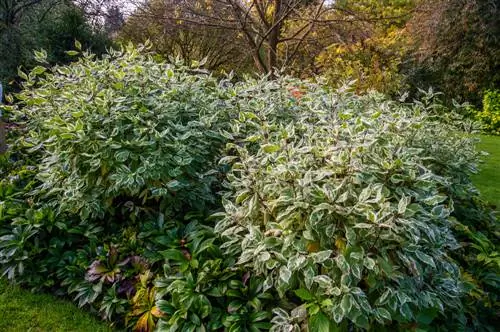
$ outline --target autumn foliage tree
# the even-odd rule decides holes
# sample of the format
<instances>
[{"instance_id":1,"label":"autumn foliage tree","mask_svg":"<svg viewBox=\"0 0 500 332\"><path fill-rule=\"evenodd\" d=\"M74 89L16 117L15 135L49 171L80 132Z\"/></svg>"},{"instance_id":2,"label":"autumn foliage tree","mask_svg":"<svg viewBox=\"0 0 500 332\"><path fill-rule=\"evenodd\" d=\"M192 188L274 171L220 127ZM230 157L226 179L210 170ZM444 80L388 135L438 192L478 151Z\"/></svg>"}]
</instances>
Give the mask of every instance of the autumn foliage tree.
<instances>
[{"instance_id":1,"label":"autumn foliage tree","mask_svg":"<svg viewBox=\"0 0 500 332\"><path fill-rule=\"evenodd\" d=\"M401 72L403 62L408 53L409 37L406 30L406 24L415 11L416 1L411 0L399 1L374 1L366 0L356 2L352 7L352 11L356 13L361 19L349 25L343 24L345 30L343 38L339 38L324 48L316 58L314 64L318 72L324 75L330 85L337 86L341 85L348 81L353 81L353 86L359 94L372 89L388 94L393 94L406 88L405 76Z\"/></svg>"},{"instance_id":2,"label":"autumn foliage tree","mask_svg":"<svg viewBox=\"0 0 500 332\"><path fill-rule=\"evenodd\" d=\"M135 11L128 18L124 26L119 33L118 39L124 42L131 41L135 43L143 43L149 39L152 43L153 50L160 55L178 57L188 63L206 58L205 68L212 69L229 69L251 67L245 49L245 44L240 33L234 29L227 29L223 26L195 24L197 18L192 14L182 10L182 3L178 1L163 1L153 0L142 4L138 4ZM197 8L206 15L223 15L224 7L215 2L211 4L199 2Z\"/></svg>"},{"instance_id":3,"label":"autumn foliage tree","mask_svg":"<svg viewBox=\"0 0 500 332\"><path fill-rule=\"evenodd\" d=\"M289 68L301 77L303 73L316 73L311 65L324 48L335 42L347 42L352 40L354 31L358 32L360 27L365 27L372 21L383 21L388 19L385 13L374 14L368 6L362 6L345 1L339 2L331 2L323 0L306 1L300 0L254 0L250 1L230 0L211 1L183 0L179 1L150 1L138 6L135 12L128 21L128 27L124 31L124 36L135 41L141 41L148 37L155 43L166 44L160 48L168 48L186 58L192 39L199 49L207 42L214 48L215 43L219 44L217 55L207 52L197 52L216 58L223 54L234 54L241 52L252 61L254 68L261 73L271 73L276 69ZM214 40L215 36L225 36Z\"/></svg>"}]
</instances>

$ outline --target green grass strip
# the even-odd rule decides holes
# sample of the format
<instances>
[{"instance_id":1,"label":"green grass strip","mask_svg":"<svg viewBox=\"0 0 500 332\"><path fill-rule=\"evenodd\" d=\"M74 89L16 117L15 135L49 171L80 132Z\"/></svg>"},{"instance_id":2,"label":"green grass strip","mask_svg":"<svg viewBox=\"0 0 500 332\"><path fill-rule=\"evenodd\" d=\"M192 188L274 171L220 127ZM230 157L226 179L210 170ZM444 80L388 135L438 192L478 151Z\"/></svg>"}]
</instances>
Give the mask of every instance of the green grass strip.
<instances>
[{"instance_id":1,"label":"green grass strip","mask_svg":"<svg viewBox=\"0 0 500 332\"><path fill-rule=\"evenodd\" d=\"M489 136L483 135L480 137L481 141L478 145L478 149L489 153L489 155L483 158L484 163L480 164L480 172L472 178L474 183L480 191L483 198L490 204L495 206L496 210L500 210L500 136Z\"/></svg>"},{"instance_id":2,"label":"green grass strip","mask_svg":"<svg viewBox=\"0 0 500 332\"><path fill-rule=\"evenodd\" d=\"M35 294L16 286L10 285L4 280L0 280L0 331L5 332L23 332L27 331L38 332L46 331L55 332L67 332L71 331L78 332L91 332L112 331L105 323L100 321L95 317L79 308L70 302L60 299L48 294Z\"/></svg>"}]
</instances>

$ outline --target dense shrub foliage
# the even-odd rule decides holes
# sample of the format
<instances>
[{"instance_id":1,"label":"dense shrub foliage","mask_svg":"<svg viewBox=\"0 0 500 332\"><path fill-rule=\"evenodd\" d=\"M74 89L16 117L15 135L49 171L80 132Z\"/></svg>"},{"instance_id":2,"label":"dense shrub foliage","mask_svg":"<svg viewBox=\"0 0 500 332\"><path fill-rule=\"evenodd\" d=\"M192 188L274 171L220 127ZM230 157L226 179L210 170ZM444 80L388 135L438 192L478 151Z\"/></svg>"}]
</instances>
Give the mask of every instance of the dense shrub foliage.
<instances>
[{"instance_id":1,"label":"dense shrub foliage","mask_svg":"<svg viewBox=\"0 0 500 332\"><path fill-rule=\"evenodd\" d=\"M326 83L331 86L338 86L340 82L355 79L354 86L357 93L363 93L369 90L374 90L386 94L395 94L402 90L405 86L405 77L400 73L400 69L405 51L405 47L407 43L403 34L398 31L385 32L383 35L369 38L350 44L341 43L329 45L327 49L320 54L316 59L317 64L322 67L322 75L328 79Z\"/></svg>"},{"instance_id":2,"label":"dense shrub foliage","mask_svg":"<svg viewBox=\"0 0 500 332\"><path fill-rule=\"evenodd\" d=\"M453 192L454 184L462 182L473 165L475 154L470 140L427 112L425 103L407 105L388 101L377 95L358 97L348 94L333 95L316 86L309 86L294 108L283 108L283 92L277 87L266 87L238 106L244 111L232 124L234 138L239 144L231 144L225 160L231 161L232 169L228 176L232 190L225 200L224 218L215 229L226 237L227 253L239 255L238 263L266 278L264 287L276 289L282 297L298 297L294 311L276 309L274 322L286 331L308 317L313 330L321 329L315 324L345 324L351 322L362 328L391 324L409 324L415 322L424 327L446 309L460 307L459 267L449 254L459 247L452 233Z\"/></svg>"},{"instance_id":3,"label":"dense shrub foliage","mask_svg":"<svg viewBox=\"0 0 500 332\"><path fill-rule=\"evenodd\" d=\"M488 133L496 135L500 135L500 90L489 90L484 94L483 101L483 110L477 113L477 118L482 122L484 126L484 130Z\"/></svg>"},{"instance_id":4,"label":"dense shrub foliage","mask_svg":"<svg viewBox=\"0 0 500 332\"><path fill-rule=\"evenodd\" d=\"M139 210L160 206L175 210L194 208L204 209L204 203L214 203L214 197L210 190L215 178L214 161L222 142L222 137L218 131L220 120L216 117L225 97L219 94L217 82L204 74L192 75L185 68L174 72L171 65L156 65L153 59L140 57L136 51L126 53L112 52L101 61L90 61L92 55L88 54L74 65L66 67L55 67L50 73L43 76L43 84L35 89L30 88L35 84L35 74L43 68L38 66L29 76L25 84L26 89L17 96L21 101L19 114L28 118L34 144L46 152L39 166L40 176L44 185L40 190L51 199L51 205L59 211L80 214L83 220L88 217L103 218L105 214L123 208L137 214Z\"/></svg>"},{"instance_id":5,"label":"dense shrub foliage","mask_svg":"<svg viewBox=\"0 0 500 332\"><path fill-rule=\"evenodd\" d=\"M389 101L379 94L355 95L345 90L335 91L286 77L233 83L230 78L218 81L196 67L161 62L143 50L127 47L98 60L84 51L72 65L48 69L40 66L25 76L24 88L14 105L2 107L12 120L9 152L0 163L0 266L5 277L35 289L44 289L66 295L115 324L139 331L266 331L428 330L494 329L498 315L498 230L495 218L482 205L469 179L478 157L472 138L457 130L462 125L456 117L440 117L430 96L421 102Z\"/></svg>"}]
</instances>

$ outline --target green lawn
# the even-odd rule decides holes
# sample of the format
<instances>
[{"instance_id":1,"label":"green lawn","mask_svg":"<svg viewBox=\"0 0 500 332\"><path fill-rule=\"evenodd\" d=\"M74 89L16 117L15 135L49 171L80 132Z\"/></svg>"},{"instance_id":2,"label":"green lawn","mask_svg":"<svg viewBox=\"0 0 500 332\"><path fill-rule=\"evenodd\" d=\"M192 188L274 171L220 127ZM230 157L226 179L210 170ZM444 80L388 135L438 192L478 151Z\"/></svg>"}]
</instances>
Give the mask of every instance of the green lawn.
<instances>
[{"instance_id":1,"label":"green lawn","mask_svg":"<svg viewBox=\"0 0 500 332\"><path fill-rule=\"evenodd\" d=\"M34 294L30 292L8 284L4 280L0 280L0 331L5 332L26 332L30 331L65 332L71 331L78 332L89 332L112 331L105 324L68 301L61 300L47 294Z\"/></svg>"},{"instance_id":2,"label":"green lawn","mask_svg":"<svg viewBox=\"0 0 500 332\"><path fill-rule=\"evenodd\" d=\"M474 183L480 191L483 198L491 204L495 206L497 210L500 210L500 136L491 136L481 135L481 141L478 145L478 149L488 152L490 154L484 157L484 162L480 166L480 172L472 178Z\"/></svg>"}]
</instances>

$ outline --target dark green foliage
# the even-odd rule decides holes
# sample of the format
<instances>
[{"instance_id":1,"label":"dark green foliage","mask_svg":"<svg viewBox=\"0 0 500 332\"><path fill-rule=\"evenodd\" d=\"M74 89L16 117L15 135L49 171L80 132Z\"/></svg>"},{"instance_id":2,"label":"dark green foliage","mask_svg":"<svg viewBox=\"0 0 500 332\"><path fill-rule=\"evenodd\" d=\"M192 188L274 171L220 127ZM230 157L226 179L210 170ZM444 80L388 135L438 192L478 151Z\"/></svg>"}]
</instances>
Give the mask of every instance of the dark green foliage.
<instances>
[{"instance_id":1,"label":"dark green foliage","mask_svg":"<svg viewBox=\"0 0 500 332\"><path fill-rule=\"evenodd\" d=\"M481 102L481 94L488 89L498 89L500 84L500 20L500 8L495 0L451 0L439 1L427 0L422 2L409 23L408 31L414 42L415 51L410 52L403 71L407 76L407 81L412 87L425 88L432 86L445 93L449 102L452 98L470 101L478 107Z\"/></svg>"},{"instance_id":2,"label":"dark green foliage","mask_svg":"<svg viewBox=\"0 0 500 332\"><path fill-rule=\"evenodd\" d=\"M61 64L68 63L73 60L64 52L72 47L75 39L80 41L86 49L90 49L97 54L103 54L107 46L111 44L109 39L102 33L93 30L87 22L82 11L71 2L63 1L52 1L42 0L28 6L17 14L15 21L11 22L0 20L0 80L8 91L18 88L16 84L18 66L31 70L36 64L33 54L35 50L45 49L48 55L47 59L50 64ZM28 3L32 1L24 1Z\"/></svg>"},{"instance_id":3,"label":"dark green foliage","mask_svg":"<svg viewBox=\"0 0 500 332\"><path fill-rule=\"evenodd\" d=\"M82 11L76 7L69 6L68 8L61 8L60 12L52 14L52 21L46 20L42 21L39 30L38 43L35 48L47 50L48 56L47 61L51 64L65 64L75 60L65 52L72 49L76 39L81 43L83 48L89 50L95 54L100 55L106 52L106 47L111 47L111 42L104 33L97 31L93 31L86 19ZM32 64L36 61L32 58ZM36 37L32 33L31 36Z\"/></svg>"},{"instance_id":4,"label":"dark green foliage","mask_svg":"<svg viewBox=\"0 0 500 332\"><path fill-rule=\"evenodd\" d=\"M270 326L269 321L271 317L271 303L276 302L275 297L263 289L263 280L252 273L234 267L234 258L223 254L220 248L222 243L211 228L191 224L186 227L190 228L189 235L186 239L186 245L179 249L170 249L161 253L168 262L164 267L164 276L157 279L155 284L158 295L157 305L159 310L163 312L165 317L160 319L159 328L166 330L183 330L200 329L210 331L217 331L224 327L229 331L254 331L267 330Z\"/></svg>"},{"instance_id":5,"label":"dark green foliage","mask_svg":"<svg viewBox=\"0 0 500 332\"><path fill-rule=\"evenodd\" d=\"M489 331L495 331L500 322L498 318L500 317L499 293L500 285L500 262L499 243L500 230L498 221L494 215L479 198L478 193L464 172L463 177L455 177L455 182L450 188L448 195L453 198L454 203L453 220L453 231L456 238L461 244L460 248L450 254L461 268L461 281L464 289L463 306L464 310L459 312L449 312L451 319L455 324L449 328L461 329L465 324L470 330Z\"/></svg>"}]
</instances>

